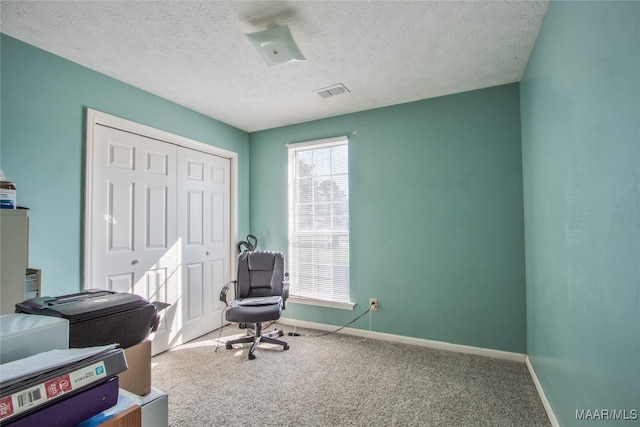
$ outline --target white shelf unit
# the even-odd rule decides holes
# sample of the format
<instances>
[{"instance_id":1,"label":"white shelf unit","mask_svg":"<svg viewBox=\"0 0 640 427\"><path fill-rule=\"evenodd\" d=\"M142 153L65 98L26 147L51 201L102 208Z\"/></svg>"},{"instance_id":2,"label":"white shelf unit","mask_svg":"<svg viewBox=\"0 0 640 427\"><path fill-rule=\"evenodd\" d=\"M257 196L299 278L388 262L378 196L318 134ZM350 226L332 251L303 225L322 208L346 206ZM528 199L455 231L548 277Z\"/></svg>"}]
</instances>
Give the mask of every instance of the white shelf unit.
<instances>
[{"instance_id":1,"label":"white shelf unit","mask_svg":"<svg viewBox=\"0 0 640 427\"><path fill-rule=\"evenodd\" d=\"M15 304L25 300L25 281L28 258L29 218L25 209L0 209L0 314L15 313Z\"/></svg>"}]
</instances>

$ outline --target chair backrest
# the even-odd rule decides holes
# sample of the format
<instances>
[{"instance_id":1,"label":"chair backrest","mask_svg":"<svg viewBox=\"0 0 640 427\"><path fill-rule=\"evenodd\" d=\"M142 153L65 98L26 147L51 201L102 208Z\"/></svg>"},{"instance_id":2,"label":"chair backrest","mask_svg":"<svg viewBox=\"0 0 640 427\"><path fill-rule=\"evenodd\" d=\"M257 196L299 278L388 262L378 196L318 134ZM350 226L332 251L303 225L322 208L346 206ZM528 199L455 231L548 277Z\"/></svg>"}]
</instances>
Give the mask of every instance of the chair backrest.
<instances>
[{"instance_id":1,"label":"chair backrest","mask_svg":"<svg viewBox=\"0 0 640 427\"><path fill-rule=\"evenodd\" d=\"M236 289L236 298L261 297L267 296L282 295L284 276L284 256L282 252L262 251L245 251L238 256L238 273Z\"/></svg>"}]
</instances>

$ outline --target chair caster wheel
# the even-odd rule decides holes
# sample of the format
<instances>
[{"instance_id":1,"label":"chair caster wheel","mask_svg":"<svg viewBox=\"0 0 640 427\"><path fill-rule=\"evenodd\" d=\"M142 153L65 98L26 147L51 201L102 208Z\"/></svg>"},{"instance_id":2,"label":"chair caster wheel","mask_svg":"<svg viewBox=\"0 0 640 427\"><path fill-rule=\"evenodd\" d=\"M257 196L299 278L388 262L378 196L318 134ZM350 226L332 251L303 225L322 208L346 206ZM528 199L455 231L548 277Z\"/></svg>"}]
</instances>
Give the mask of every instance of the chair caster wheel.
<instances>
[{"instance_id":1,"label":"chair caster wheel","mask_svg":"<svg viewBox=\"0 0 640 427\"><path fill-rule=\"evenodd\" d=\"M284 332L282 330L278 330L278 334L280 337L284 336Z\"/></svg>"},{"instance_id":2,"label":"chair caster wheel","mask_svg":"<svg viewBox=\"0 0 640 427\"><path fill-rule=\"evenodd\" d=\"M257 357L252 353L249 353L248 358L249 360L253 360Z\"/></svg>"},{"instance_id":3,"label":"chair caster wheel","mask_svg":"<svg viewBox=\"0 0 640 427\"><path fill-rule=\"evenodd\" d=\"M284 345L283 347L283 351L286 350L290 349L289 348L289 346L288 345Z\"/></svg>"},{"instance_id":4,"label":"chair caster wheel","mask_svg":"<svg viewBox=\"0 0 640 427\"><path fill-rule=\"evenodd\" d=\"M228 351L229 350L233 348L231 344L226 344L225 347Z\"/></svg>"}]
</instances>

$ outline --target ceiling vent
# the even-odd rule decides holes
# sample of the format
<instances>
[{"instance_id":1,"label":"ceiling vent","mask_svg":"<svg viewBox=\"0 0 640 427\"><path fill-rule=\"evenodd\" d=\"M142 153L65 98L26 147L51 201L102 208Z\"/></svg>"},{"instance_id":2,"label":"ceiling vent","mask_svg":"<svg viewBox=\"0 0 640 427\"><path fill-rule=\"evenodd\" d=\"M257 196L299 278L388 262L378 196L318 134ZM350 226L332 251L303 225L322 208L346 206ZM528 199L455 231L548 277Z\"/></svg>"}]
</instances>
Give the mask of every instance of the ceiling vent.
<instances>
[{"instance_id":1,"label":"ceiling vent","mask_svg":"<svg viewBox=\"0 0 640 427\"><path fill-rule=\"evenodd\" d=\"M341 95L341 94L350 92L347 87L340 83L326 88L315 90L314 92L318 94L322 98L327 98L333 96Z\"/></svg>"}]
</instances>

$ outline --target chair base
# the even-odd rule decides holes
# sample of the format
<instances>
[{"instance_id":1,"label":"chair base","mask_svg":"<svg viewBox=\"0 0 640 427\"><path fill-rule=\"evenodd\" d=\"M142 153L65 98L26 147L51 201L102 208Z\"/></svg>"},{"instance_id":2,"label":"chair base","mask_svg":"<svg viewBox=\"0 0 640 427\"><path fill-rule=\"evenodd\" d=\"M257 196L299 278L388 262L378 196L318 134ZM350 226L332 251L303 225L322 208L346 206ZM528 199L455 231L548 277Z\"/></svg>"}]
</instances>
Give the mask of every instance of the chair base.
<instances>
[{"instance_id":1,"label":"chair base","mask_svg":"<svg viewBox=\"0 0 640 427\"><path fill-rule=\"evenodd\" d=\"M248 336L232 340L227 341L225 345L225 349L233 349L232 344L253 343L248 354L248 359L251 360L255 359L254 351L261 342L264 342L283 346L283 351L289 349L288 343L275 338L276 336L280 337L285 334L280 330L276 330L265 334L262 333L262 323L255 323L255 330L250 330Z\"/></svg>"}]
</instances>

